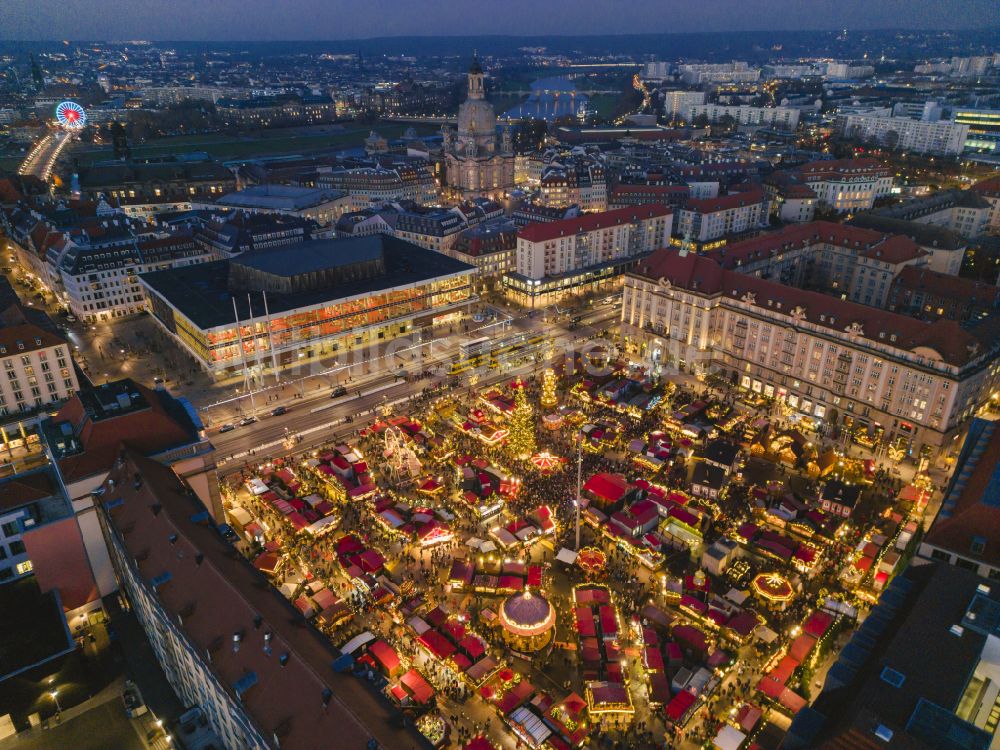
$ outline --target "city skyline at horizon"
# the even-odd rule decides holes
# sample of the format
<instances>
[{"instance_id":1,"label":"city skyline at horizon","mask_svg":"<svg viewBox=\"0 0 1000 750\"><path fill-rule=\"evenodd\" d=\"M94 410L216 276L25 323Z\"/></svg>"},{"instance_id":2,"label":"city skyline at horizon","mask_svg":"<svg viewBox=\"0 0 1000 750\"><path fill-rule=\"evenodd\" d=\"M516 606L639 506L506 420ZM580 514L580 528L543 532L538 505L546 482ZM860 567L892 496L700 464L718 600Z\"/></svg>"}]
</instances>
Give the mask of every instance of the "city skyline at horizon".
<instances>
[{"instance_id":1,"label":"city skyline at horizon","mask_svg":"<svg viewBox=\"0 0 1000 750\"><path fill-rule=\"evenodd\" d=\"M493 4L477 0L465 3L461 14L447 0L431 0L417 8L392 0L377 0L366 5L364 16L351 15L357 4L343 1L295 0L294 7L283 6L280 11L265 0L225 0L207 5L188 0L179 0L168 7L107 0L98 16L91 0L8 0L8 18L0 38L11 41L46 41L60 39L140 39L158 41L340 41L414 36L419 37L484 35L497 36L593 36L746 31L818 31L847 29L912 30L930 29L965 30L998 27L996 4L987 0L970 0L961 3L928 1L867 3L857 0L838 2L827 0L804 4L790 0L770 0L762 5L720 0L710 9L675 1L636 0L620 5L612 15L600 0L550 0L542 5L512 0L503 14L492 13ZM340 18L351 17L350 30L337 26Z\"/></svg>"}]
</instances>

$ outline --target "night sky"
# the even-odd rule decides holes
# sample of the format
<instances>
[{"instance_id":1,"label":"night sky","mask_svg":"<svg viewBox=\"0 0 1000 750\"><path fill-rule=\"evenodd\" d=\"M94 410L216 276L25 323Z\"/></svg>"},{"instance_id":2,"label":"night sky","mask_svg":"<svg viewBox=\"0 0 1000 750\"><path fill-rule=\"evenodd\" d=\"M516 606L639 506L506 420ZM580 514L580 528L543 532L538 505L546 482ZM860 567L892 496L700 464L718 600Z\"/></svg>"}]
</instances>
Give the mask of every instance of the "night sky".
<instances>
[{"instance_id":1,"label":"night sky","mask_svg":"<svg viewBox=\"0 0 1000 750\"><path fill-rule=\"evenodd\" d=\"M508 34L513 35L660 33L708 31L904 28L962 29L1000 26L1000 0L495 0L121 0L0 0L0 38L31 40L75 39L98 40L146 39L161 40L213 40L344 39L410 35Z\"/></svg>"}]
</instances>

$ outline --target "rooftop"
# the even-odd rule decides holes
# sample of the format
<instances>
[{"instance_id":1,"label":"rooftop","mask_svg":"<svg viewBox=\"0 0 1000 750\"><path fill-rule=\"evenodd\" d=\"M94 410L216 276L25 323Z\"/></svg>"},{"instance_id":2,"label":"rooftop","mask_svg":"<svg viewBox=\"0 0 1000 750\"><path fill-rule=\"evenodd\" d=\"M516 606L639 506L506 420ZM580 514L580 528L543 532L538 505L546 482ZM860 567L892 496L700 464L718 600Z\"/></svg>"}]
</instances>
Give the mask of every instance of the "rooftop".
<instances>
[{"instance_id":1,"label":"rooftop","mask_svg":"<svg viewBox=\"0 0 1000 750\"><path fill-rule=\"evenodd\" d=\"M122 502L105 509L119 541L130 555L135 555L138 573L152 589L151 578L165 581L155 587L155 594L169 619L180 627L198 655L211 654L210 663L202 660L199 666L209 669L244 709L265 738L276 737L284 750L307 750L328 746L333 736L343 747L363 747L373 736L381 747L410 747L419 744L417 736L391 720L391 707L373 692L361 688L353 675L335 673L330 664L340 655L325 636L306 622L300 613L205 520L204 509L170 469L127 450L124 462L111 473L117 488L127 487ZM139 489L133 489L132 478L138 473L143 480ZM264 649L264 635L270 633L269 650ZM239 636L240 648L233 648L234 633ZM116 491L106 482L107 499Z\"/></svg>"},{"instance_id":2,"label":"rooftop","mask_svg":"<svg viewBox=\"0 0 1000 750\"><path fill-rule=\"evenodd\" d=\"M380 235L360 239L381 242L385 265L385 275L339 284L332 288L294 294L269 293L267 299L268 312L273 315L308 307L332 303L338 300L361 297L388 289L425 283L435 278L474 272L473 266L397 238ZM141 275L142 282L154 292L164 298L197 326L203 329L234 325L233 299L241 320L266 316L261 295L252 295L249 301L246 294L233 295L229 289L230 260L208 263L165 270ZM277 248L283 258L292 258L304 242L285 248ZM353 238L338 242L354 242Z\"/></svg>"},{"instance_id":3,"label":"rooftop","mask_svg":"<svg viewBox=\"0 0 1000 750\"><path fill-rule=\"evenodd\" d=\"M972 190L951 189L937 191L928 196L917 198L895 205L877 209L874 213L880 216L901 219L910 219L954 207L988 209L991 205L978 191Z\"/></svg>"},{"instance_id":4,"label":"rooftop","mask_svg":"<svg viewBox=\"0 0 1000 750\"><path fill-rule=\"evenodd\" d=\"M864 625L856 633L828 675L822 694L804 714L802 722L796 717L790 736L797 740L788 747L881 747L887 745L866 741L880 725L893 735L892 747L947 749L988 747L988 734L955 716L959 702L982 655L987 637L968 628L956 628L985 580L969 571L943 564L915 561L883 594ZM806 737L795 731L810 723ZM995 599L1000 588L994 585L989 597Z\"/></svg>"},{"instance_id":5,"label":"rooftop","mask_svg":"<svg viewBox=\"0 0 1000 750\"><path fill-rule=\"evenodd\" d=\"M382 256L383 235L374 235L337 239L315 239L278 247L250 250L230 262L234 266L241 266L281 276L296 276L363 262L379 260Z\"/></svg>"},{"instance_id":6,"label":"rooftop","mask_svg":"<svg viewBox=\"0 0 1000 750\"><path fill-rule=\"evenodd\" d=\"M940 297L966 301L971 303L978 302L985 304L1000 305L1000 287L981 281L962 277L913 266L905 266L892 282L894 287L917 291L923 291Z\"/></svg>"},{"instance_id":7,"label":"rooftop","mask_svg":"<svg viewBox=\"0 0 1000 750\"><path fill-rule=\"evenodd\" d=\"M801 165L798 169L807 179L813 177L874 172L881 172L888 176L889 172L887 167L874 158L823 160L811 162Z\"/></svg>"},{"instance_id":8,"label":"rooftop","mask_svg":"<svg viewBox=\"0 0 1000 750\"><path fill-rule=\"evenodd\" d=\"M850 219L849 224L858 227L888 234L904 235L923 247L937 248L955 250L966 247L968 243L957 233L944 227L925 223L893 218L870 213L861 213Z\"/></svg>"},{"instance_id":9,"label":"rooftop","mask_svg":"<svg viewBox=\"0 0 1000 750\"><path fill-rule=\"evenodd\" d=\"M659 282L668 281L672 286L694 291L706 296L723 296L790 318L808 322L820 327L902 349L914 351L932 360L939 358L948 364L960 367L973 360L990 340L984 338L989 332L984 330L982 337L962 329L956 322L942 319L932 322L921 321L908 316L871 307L817 292L809 291L722 268L719 263L709 257L679 254L676 249L664 248L656 251L640 263L634 274Z\"/></svg>"},{"instance_id":10,"label":"rooftop","mask_svg":"<svg viewBox=\"0 0 1000 750\"><path fill-rule=\"evenodd\" d=\"M582 214L576 217L549 222L529 224L519 231L518 237L531 242L540 242L555 239L561 236L568 236L660 217L672 216L672 209L664 205L651 204L640 206L628 207L596 213Z\"/></svg>"},{"instance_id":11,"label":"rooftop","mask_svg":"<svg viewBox=\"0 0 1000 750\"><path fill-rule=\"evenodd\" d=\"M309 209L345 196L345 192L338 190L281 185L264 184L247 187L243 190L226 194L216 201L217 205L240 208L297 211Z\"/></svg>"},{"instance_id":12,"label":"rooftop","mask_svg":"<svg viewBox=\"0 0 1000 750\"><path fill-rule=\"evenodd\" d=\"M725 268L735 268L758 259L780 254L789 250L822 242L861 249L879 243L884 237L883 233L826 221L816 221L808 223L791 225L776 232L767 233L714 250L707 255L715 260Z\"/></svg>"},{"instance_id":13,"label":"rooftop","mask_svg":"<svg viewBox=\"0 0 1000 750\"><path fill-rule=\"evenodd\" d=\"M733 193L715 198L689 200L682 209L704 214L711 213L758 204L766 199L762 189L756 188L749 190Z\"/></svg>"},{"instance_id":14,"label":"rooftop","mask_svg":"<svg viewBox=\"0 0 1000 750\"><path fill-rule=\"evenodd\" d=\"M44 468L14 475L0 480L0 511L9 511L56 496L61 496L61 491L54 476L50 473L51 467Z\"/></svg>"},{"instance_id":15,"label":"rooftop","mask_svg":"<svg viewBox=\"0 0 1000 750\"><path fill-rule=\"evenodd\" d=\"M0 681L55 656L71 652L76 647L70 636L59 598L55 592L42 594L34 577L29 576L0 586L0 610L5 614L0 620Z\"/></svg>"},{"instance_id":16,"label":"rooftop","mask_svg":"<svg viewBox=\"0 0 1000 750\"><path fill-rule=\"evenodd\" d=\"M925 538L925 543L957 553L964 558L1000 567L1000 430L996 429L996 422L976 418L971 424L940 510Z\"/></svg>"},{"instance_id":17,"label":"rooftop","mask_svg":"<svg viewBox=\"0 0 1000 750\"><path fill-rule=\"evenodd\" d=\"M118 457L118 446L124 442L134 449L149 455L155 455L171 449L199 442L201 425L196 413L185 400L172 397L167 391L150 390L130 379L126 379L80 391L62 407L55 417L43 423L45 438L59 464L64 481L70 483L108 470Z\"/></svg>"},{"instance_id":18,"label":"rooftop","mask_svg":"<svg viewBox=\"0 0 1000 750\"><path fill-rule=\"evenodd\" d=\"M25 354L37 350L51 348L67 343L62 337L33 323L25 322L18 324L0 326L0 357L10 357Z\"/></svg>"}]
</instances>

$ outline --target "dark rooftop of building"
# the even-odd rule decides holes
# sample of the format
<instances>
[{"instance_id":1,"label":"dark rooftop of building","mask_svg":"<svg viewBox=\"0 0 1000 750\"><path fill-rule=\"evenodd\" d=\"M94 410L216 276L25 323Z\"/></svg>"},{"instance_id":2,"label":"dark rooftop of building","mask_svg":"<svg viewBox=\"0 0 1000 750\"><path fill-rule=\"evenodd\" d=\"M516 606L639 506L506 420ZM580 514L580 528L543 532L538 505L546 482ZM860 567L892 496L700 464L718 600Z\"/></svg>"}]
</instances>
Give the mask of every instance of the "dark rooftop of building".
<instances>
[{"instance_id":1,"label":"dark rooftop of building","mask_svg":"<svg viewBox=\"0 0 1000 750\"><path fill-rule=\"evenodd\" d=\"M385 275L344 283L331 288L295 294L269 293L267 299L268 312L272 315L285 313L291 310L325 304L340 299L362 296L401 286L424 283L437 277L473 272L473 266L397 238L378 235L370 237L352 238L336 242L372 241L381 244L385 265ZM158 295L166 299L186 317L202 329L234 325L233 298L241 320L266 315L261 295L232 294L229 287L230 261L218 261L210 263L170 269L141 275L142 282ZM307 243L300 243L292 246L277 248L281 258L288 258Z\"/></svg>"},{"instance_id":2,"label":"dark rooftop of building","mask_svg":"<svg viewBox=\"0 0 1000 750\"><path fill-rule=\"evenodd\" d=\"M374 261L382 257L384 235L374 235L337 239L321 239L309 240L285 246L248 251L230 263L281 276L293 276L311 273L367 261Z\"/></svg>"},{"instance_id":3,"label":"dark rooftop of building","mask_svg":"<svg viewBox=\"0 0 1000 750\"><path fill-rule=\"evenodd\" d=\"M70 652L76 647L70 636L59 597L55 591L42 594L34 577L27 577L0 586L0 612L4 613L0 621L0 682L51 658Z\"/></svg>"},{"instance_id":4,"label":"dark rooftop of building","mask_svg":"<svg viewBox=\"0 0 1000 750\"><path fill-rule=\"evenodd\" d=\"M945 750L985 750L989 745L990 735L954 714L981 656L987 636L961 624L973 598L984 595L996 601L1000 586L961 568L919 560L894 579L827 675L823 691L815 702L796 716L786 742L788 749L894 747Z\"/></svg>"},{"instance_id":5,"label":"dark rooftop of building","mask_svg":"<svg viewBox=\"0 0 1000 750\"><path fill-rule=\"evenodd\" d=\"M18 474L0 480L0 511L8 511L57 496L61 495L61 490L58 486L49 466Z\"/></svg>"},{"instance_id":6,"label":"dark rooftop of building","mask_svg":"<svg viewBox=\"0 0 1000 750\"><path fill-rule=\"evenodd\" d=\"M944 227L936 225L883 216L873 213L861 213L849 220L847 224L888 234L905 235L923 247L927 247L954 250L965 247L968 243L957 233Z\"/></svg>"},{"instance_id":7,"label":"dark rooftop of building","mask_svg":"<svg viewBox=\"0 0 1000 750\"><path fill-rule=\"evenodd\" d=\"M925 538L927 543L955 553L964 558L996 566L1000 565L1000 431L996 430L996 421L974 419L970 426L939 512Z\"/></svg>"}]
</instances>

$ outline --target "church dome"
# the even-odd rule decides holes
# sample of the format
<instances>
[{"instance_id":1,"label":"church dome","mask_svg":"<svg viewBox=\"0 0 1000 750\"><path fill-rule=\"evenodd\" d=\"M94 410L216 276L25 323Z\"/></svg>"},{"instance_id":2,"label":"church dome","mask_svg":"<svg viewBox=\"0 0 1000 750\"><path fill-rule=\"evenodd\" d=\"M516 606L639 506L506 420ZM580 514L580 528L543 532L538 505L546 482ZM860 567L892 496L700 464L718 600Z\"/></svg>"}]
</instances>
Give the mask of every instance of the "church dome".
<instances>
[{"instance_id":1,"label":"church dome","mask_svg":"<svg viewBox=\"0 0 1000 750\"><path fill-rule=\"evenodd\" d=\"M458 131L460 136L475 134L480 135L488 134L495 135L496 125L496 117L493 105L484 99L468 99L459 106L458 121Z\"/></svg>"}]
</instances>

